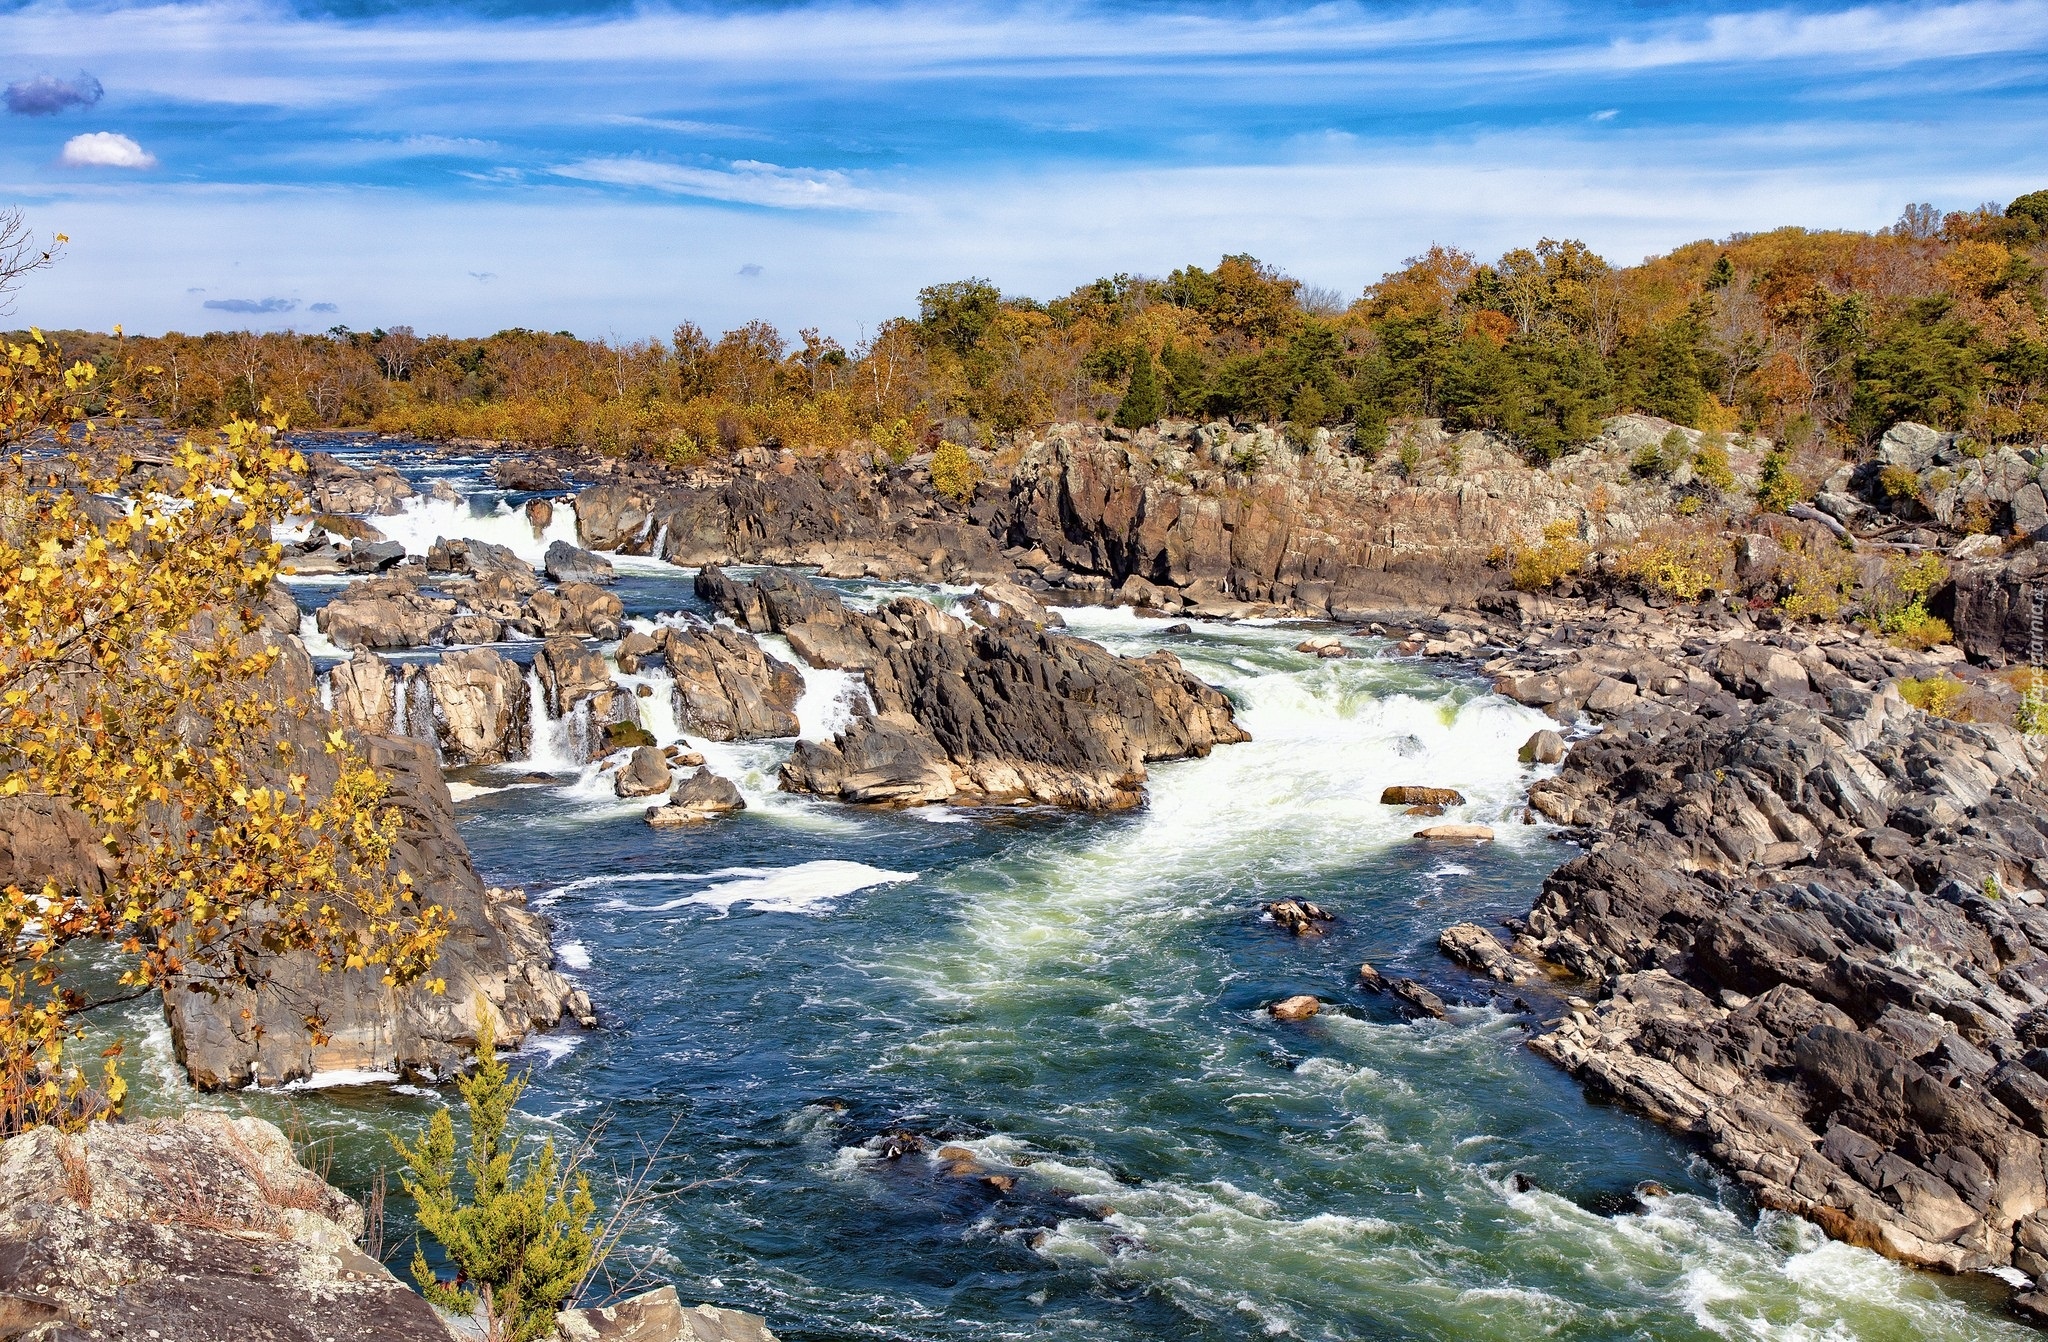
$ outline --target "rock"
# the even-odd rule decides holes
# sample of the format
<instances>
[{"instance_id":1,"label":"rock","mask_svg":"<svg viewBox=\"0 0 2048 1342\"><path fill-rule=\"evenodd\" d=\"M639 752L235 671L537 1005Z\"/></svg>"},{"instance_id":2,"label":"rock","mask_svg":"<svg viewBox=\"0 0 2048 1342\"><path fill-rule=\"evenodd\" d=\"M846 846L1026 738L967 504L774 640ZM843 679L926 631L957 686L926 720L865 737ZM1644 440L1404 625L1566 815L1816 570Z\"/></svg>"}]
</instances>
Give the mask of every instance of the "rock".
<instances>
[{"instance_id":1,"label":"rock","mask_svg":"<svg viewBox=\"0 0 2048 1342\"><path fill-rule=\"evenodd\" d=\"M346 648L396 648L424 646L441 640L458 607L456 601L422 595L415 584L403 577L393 576L351 583L315 614L316 627L337 645Z\"/></svg>"},{"instance_id":2,"label":"rock","mask_svg":"<svg viewBox=\"0 0 2048 1342\"><path fill-rule=\"evenodd\" d=\"M1327 659L1339 659L1347 656L1347 651L1341 639L1331 636L1316 636L1303 641L1296 646L1296 651Z\"/></svg>"},{"instance_id":3,"label":"rock","mask_svg":"<svg viewBox=\"0 0 2048 1342\"><path fill-rule=\"evenodd\" d=\"M364 1230L362 1209L298 1163L284 1134L264 1120L194 1110L182 1118L92 1124L75 1136L42 1127L7 1140L0 1153L0 1323L7 1337L162 1339L180 1342L319 1342L344 1337L361 1342L419 1342L450 1337L434 1310L354 1243Z\"/></svg>"},{"instance_id":4,"label":"rock","mask_svg":"<svg viewBox=\"0 0 2048 1342\"><path fill-rule=\"evenodd\" d=\"M531 458L500 458L492 463L486 473L489 479L501 488L512 492L529 492L561 490L566 487L567 481L559 468L547 461Z\"/></svg>"},{"instance_id":5,"label":"rock","mask_svg":"<svg viewBox=\"0 0 2048 1342\"><path fill-rule=\"evenodd\" d=\"M857 612L810 584L775 572L738 584L713 566L700 571L697 590L750 629L780 631L811 665L859 670L873 710L827 742L799 742L780 774L783 787L858 802L910 805L943 800L1030 801L1111 811L1138 804L1148 761L1203 755L1215 745L1247 739L1224 695L1187 674L1170 653L1123 659L1096 645L1015 619L975 626L913 599L892 600L872 615Z\"/></svg>"},{"instance_id":6,"label":"rock","mask_svg":"<svg viewBox=\"0 0 2048 1342\"><path fill-rule=\"evenodd\" d=\"M2014 534L2020 536L2038 536L2048 525L2048 499L2039 483L2030 481L2013 495L2011 503Z\"/></svg>"},{"instance_id":7,"label":"rock","mask_svg":"<svg viewBox=\"0 0 2048 1342\"><path fill-rule=\"evenodd\" d=\"M1383 975L1371 963L1361 963L1358 971L1361 984L1367 991L1380 992L1388 991L1389 984Z\"/></svg>"},{"instance_id":8,"label":"rock","mask_svg":"<svg viewBox=\"0 0 2048 1342\"><path fill-rule=\"evenodd\" d=\"M407 556L403 543L391 540L373 541L360 541L348 547L343 563L348 571L356 573L370 573L383 571L397 564Z\"/></svg>"},{"instance_id":9,"label":"rock","mask_svg":"<svg viewBox=\"0 0 2048 1342\"><path fill-rule=\"evenodd\" d=\"M1520 749L1518 757L1523 764L1551 765L1559 763L1565 758L1566 746L1562 736L1553 730L1543 729L1534 733Z\"/></svg>"},{"instance_id":10,"label":"rock","mask_svg":"<svg viewBox=\"0 0 2048 1342\"><path fill-rule=\"evenodd\" d=\"M650 796L668 792L671 782L668 763L661 751L650 745L641 745L633 750L627 766L618 773L614 780L614 789L617 795L623 798Z\"/></svg>"},{"instance_id":11,"label":"rock","mask_svg":"<svg viewBox=\"0 0 2048 1342\"><path fill-rule=\"evenodd\" d=\"M1299 1021L1315 1016L1321 1009L1321 1002L1312 995L1295 995L1272 1004L1266 1009L1273 1018L1284 1021Z\"/></svg>"},{"instance_id":12,"label":"rock","mask_svg":"<svg viewBox=\"0 0 2048 1342\"><path fill-rule=\"evenodd\" d=\"M777 1342L763 1318L747 1313L702 1304L689 1308L683 1307L673 1287L662 1287L614 1305L562 1311L556 1318L560 1342Z\"/></svg>"},{"instance_id":13,"label":"rock","mask_svg":"<svg viewBox=\"0 0 2048 1342\"><path fill-rule=\"evenodd\" d=\"M353 469L324 454L315 454L308 462L312 478L308 493L310 501L317 513L393 515L401 511L401 501L414 495L413 488L396 469L381 464L366 472Z\"/></svg>"},{"instance_id":14,"label":"rock","mask_svg":"<svg viewBox=\"0 0 2048 1342\"><path fill-rule=\"evenodd\" d=\"M626 764L612 780L612 791L623 797L650 797L668 791L668 757L651 746L637 746Z\"/></svg>"},{"instance_id":15,"label":"rock","mask_svg":"<svg viewBox=\"0 0 2048 1342\"><path fill-rule=\"evenodd\" d=\"M1393 981L1391 988L1393 995L1425 1014L1436 1019L1447 1019L1448 1008L1441 998L1420 983L1409 977Z\"/></svg>"},{"instance_id":16,"label":"rock","mask_svg":"<svg viewBox=\"0 0 2048 1342\"><path fill-rule=\"evenodd\" d=\"M562 583L608 584L616 580L616 571L611 562L600 555L579 548L564 541L555 541L549 545L544 557L544 570L551 581Z\"/></svg>"},{"instance_id":17,"label":"rock","mask_svg":"<svg viewBox=\"0 0 2048 1342\"><path fill-rule=\"evenodd\" d=\"M439 661L423 668L424 686L432 698L444 762L452 765L498 763L525 756L529 751L533 724L528 721L528 690L521 668L490 648L476 648L445 653Z\"/></svg>"},{"instance_id":18,"label":"rock","mask_svg":"<svg viewBox=\"0 0 2048 1342\"><path fill-rule=\"evenodd\" d=\"M1428 827L1415 832L1415 838L1431 841L1492 841L1495 836L1493 830L1488 826L1476 824L1454 823Z\"/></svg>"},{"instance_id":19,"label":"rock","mask_svg":"<svg viewBox=\"0 0 2048 1342\"><path fill-rule=\"evenodd\" d=\"M799 670L767 654L752 636L722 627L703 625L686 628L667 626L660 633L660 651L674 681L679 725L688 734L723 741L796 736L800 726L794 710L805 686Z\"/></svg>"},{"instance_id":20,"label":"rock","mask_svg":"<svg viewBox=\"0 0 2048 1342\"><path fill-rule=\"evenodd\" d=\"M538 589L539 581L532 567L509 548L478 540L437 538L427 553L425 565L429 573L467 574L479 578L502 573L524 593Z\"/></svg>"},{"instance_id":21,"label":"rock","mask_svg":"<svg viewBox=\"0 0 2048 1342\"><path fill-rule=\"evenodd\" d=\"M686 826L704 822L716 815L746 809L746 804L735 784L723 777L701 769L677 786L665 805L648 809L646 822L657 828Z\"/></svg>"},{"instance_id":22,"label":"rock","mask_svg":"<svg viewBox=\"0 0 2048 1342\"><path fill-rule=\"evenodd\" d=\"M1610 677L1603 676L1599 678L1591 692L1584 701L1584 707L1589 712L1604 715L1612 715L1625 709L1638 695L1635 686Z\"/></svg>"},{"instance_id":23,"label":"rock","mask_svg":"<svg viewBox=\"0 0 2048 1342\"><path fill-rule=\"evenodd\" d=\"M1440 806L1463 805L1466 799L1456 789L1403 785L1387 787L1383 792L1379 802L1384 805L1413 805Z\"/></svg>"},{"instance_id":24,"label":"rock","mask_svg":"<svg viewBox=\"0 0 2048 1342\"><path fill-rule=\"evenodd\" d=\"M529 499L522 510L536 538L543 536L552 523L554 514L554 506L548 499Z\"/></svg>"},{"instance_id":25,"label":"rock","mask_svg":"<svg viewBox=\"0 0 2048 1342\"><path fill-rule=\"evenodd\" d=\"M568 581L556 591L538 590L527 599L520 624L526 632L544 637L566 634L579 634L603 640L619 638L623 631L623 604L616 595L586 583Z\"/></svg>"},{"instance_id":26,"label":"rock","mask_svg":"<svg viewBox=\"0 0 2048 1342\"><path fill-rule=\"evenodd\" d=\"M1518 984L1529 982L1538 977L1534 967L1521 960L1500 943L1488 930L1468 921L1446 929L1439 937L1439 948L1451 958L1500 982Z\"/></svg>"},{"instance_id":27,"label":"rock","mask_svg":"<svg viewBox=\"0 0 2048 1342\"><path fill-rule=\"evenodd\" d=\"M313 517L312 525L320 531L339 540L366 543L382 542L387 539L383 533L362 518L330 513L322 513Z\"/></svg>"},{"instance_id":28,"label":"rock","mask_svg":"<svg viewBox=\"0 0 2048 1342\"><path fill-rule=\"evenodd\" d=\"M1951 441L1951 437L1926 426L1908 422L1899 422L1885 433L1879 443L1878 459L1883 465L1904 467L1918 474L1926 474L1936 463L1936 455Z\"/></svg>"},{"instance_id":29,"label":"rock","mask_svg":"<svg viewBox=\"0 0 2048 1342\"><path fill-rule=\"evenodd\" d=\"M1334 916L1311 902L1291 899L1265 903L1261 908L1275 923L1297 936L1320 936L1326 929L1326 925L1334 921Z\"/></svg>"}]
</instances>

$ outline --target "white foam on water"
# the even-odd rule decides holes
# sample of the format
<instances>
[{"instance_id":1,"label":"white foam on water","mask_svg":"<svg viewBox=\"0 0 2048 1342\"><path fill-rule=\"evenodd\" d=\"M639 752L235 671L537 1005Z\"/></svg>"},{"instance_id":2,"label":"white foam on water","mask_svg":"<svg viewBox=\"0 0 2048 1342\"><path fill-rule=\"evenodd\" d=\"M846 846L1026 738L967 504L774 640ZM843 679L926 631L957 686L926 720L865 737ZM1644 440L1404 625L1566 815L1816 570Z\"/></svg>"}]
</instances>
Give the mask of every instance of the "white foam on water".
<instances>
[{"instance_id":1,"label":"white foam on water","mask_svg":"<svg viewBox=\"0 0 2048 1342\"><path fill-rule=\"evenodd\" d=\"M355 1086L384 1085L399 1081L400 1075L390 1071L358 1069L339 1069L331 1071L316 1072L307 1077L296 1079L275 1087L265 1087L252 1084L244 1089L266 1091L306 1091Z\"/></svg>"},{"instance_id":2,"label":"white foam on water","mask_svg":"<svg viewBox=\"0 0 2048 1342\"><path fill-rule=\"evenodd\" d=\"M811 667L797 655L782 635L756 635L758 643L772 656L798 669L803 678L804 688L794 709L799 722L799 740L828 741L845 729L855 717L872 710L864 678L859 672Z\"/></svg>"},{"instance_id":3,"label":"white foam on water","mask_svg":"<svg viewBox=\"0 0 2048 1342\"><path fill-rule=\"evenodd\" d=\"M555 954L563 965L575 970L589 970L592 965L591 955L587 946L579 941L567 941L555 946Z\"/></svg>"},{"instance_id":4,"label":"white foam on water","mask_svg":"<svg viewBox=\"0 0 2048 1342\"><path fill-rule=\"evenodd\" d=\"M480 796L510 790L514 785L510 784L492 785L479 784L461 780L448 780L447 787L452 800L458 803L470 800Z\"/></svg>"},{"instance_id":5,"label":"white foam on water","mask_svg":"<svg viewBox=\"0 0 2048 1342\"><path fill-rule=\"evenodd\" d=\"M608 901L603 908L656 914L690 906L710 907L724 914L741 903L760 912L818 913L838 898L878 885L917 880L917 873L891 871L852 861L828 859L777 869L733 868L716 874L731 877L691 894L654 904L634 904L621 900Z\"/></svg>"},{"instance_id":6,"label":"white foam on water","mask_svg":"<svg viewBox=\"0 0 2048 1342\"><path fill-rule=\"evenodd\" d=\"M526 674L530 739L528 755L520 763L538 771L551 772L567 772L581 769L582 761L575 747L572 722L548 716L545 691L538 672L529 665Z\"/></svg>"},{"instance_id":7,"label":"white foam on water","mask_svg":"<svg viewBox=\"0 0 2048 1342\"><path fill-rule=\"evenodd\" d=\"M538 536L523 512L501 501L487 511L476 511L467 499L446 500L419 493L402 501L399 513L368 519L389 539L402 543L409 554L425 555L437 539L470 539L503 546L536 568L541 568L547 547L557 541L578 545L574 502L568 498L552 499L553 515L546 529Z\"/></svg>"},{"instance_id":8,"label":"white foam on water","mask_svg":"<svg viewBox=\"0 0 2048 1342\"><path fill-rule=\"evenodd\" d=\"M351 655L350 651L335 644L320 630L314 613L306 612L301 615L299 637L309 655L315 658L345 660Z\"/></svg>"}]
</instances>

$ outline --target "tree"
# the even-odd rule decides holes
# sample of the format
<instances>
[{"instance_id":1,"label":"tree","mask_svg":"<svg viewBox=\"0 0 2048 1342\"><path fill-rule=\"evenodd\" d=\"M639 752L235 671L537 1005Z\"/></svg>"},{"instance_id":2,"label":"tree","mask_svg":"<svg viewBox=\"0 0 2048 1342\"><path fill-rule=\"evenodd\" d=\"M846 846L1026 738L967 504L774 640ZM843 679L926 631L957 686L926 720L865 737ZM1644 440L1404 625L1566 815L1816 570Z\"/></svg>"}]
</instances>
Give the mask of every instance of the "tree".
<instances>
[{"instance_id":1,"label":"tree","mask_svg":"<svg viewBox=\"0 0 2048 1342\"><path fill-rule=\"evenodd\" d=\"M940 443L934 452L930 467L930 476L935 490L957 504L964 505L971 501L979 478L979 471L963 444L948 440Z\"/></svg>"},{"instance_id":2,"label":"tree","mask_svg":"<svg viewBox=\"0 0 2048 1342\"><path fill-rule=\"evenodd\" d=\"M387 984L412 982L430 971L449 921L389 861L401 817L382 803L386 786L338 731L309 756L293 745L289 725L314 709L310 682L295 684L277 643L261 634L263 599L281 555L270 528L302 502L289 477L305 463L254 422L233 422L217 444L181 443L161 472L94 463L88 427L74 424L95 377L35 334L0 357L0 442L14 451L0 466L0 805L43 818L86 848L91 858L33 888L0 890L0 1130L80 1122L95 1107L82 1074L63 1059L80 999L58 981L57 951L83 938L112 943L132 957L122 981L144 991L177 980L198 991L264 986L266 956L308 950L327 971L380 970ZM23 450L23 438L53 431L66 456ZM106 1100L117 1107L121 1088L110 1067Z\"/></svg>"},{"instance_id":3,"label":"tree","mask_svg":"<svg viewBox=\"0 0 2048 1342\"><path fill-rule=\"evenodd\" d=\"M557 1312L570 1302L598 1263L601 1245L588 1179L559 1160L551 1137L515 1182L514 1157L517 1142L507 1134L509 1115L526 1085L526 1077L510 1078L495 1049L490 1009L479 1000L478 1067L456 1083L468 1113L468 1149L462 1165L470 1181L466 1200L458 1193L455 1126L447 1108L434 1113L426 1133L412 1143L391 1139L406 1167L401 1184L415 1201L420 1228L443 1248L458 1274L453 1281L441 1281L422 1248L417 1249L410 1268L428 1301L463 1318L482 1312L488 1342L530 1342L553 1333Z\"/></svg>"},{"instance_id":4,"label":"tree","mask_svg":"<svg viewBox=\"0 0 2048 1342\"><path fill-rule=\"evenodd\" d=\"M1164 414L1164 405L1153 357L1148 350L1140 349L1136 357L1127 389L1115 413L1115 424L1130 431L1156 423Z\"/></svg>"}]
</instances>

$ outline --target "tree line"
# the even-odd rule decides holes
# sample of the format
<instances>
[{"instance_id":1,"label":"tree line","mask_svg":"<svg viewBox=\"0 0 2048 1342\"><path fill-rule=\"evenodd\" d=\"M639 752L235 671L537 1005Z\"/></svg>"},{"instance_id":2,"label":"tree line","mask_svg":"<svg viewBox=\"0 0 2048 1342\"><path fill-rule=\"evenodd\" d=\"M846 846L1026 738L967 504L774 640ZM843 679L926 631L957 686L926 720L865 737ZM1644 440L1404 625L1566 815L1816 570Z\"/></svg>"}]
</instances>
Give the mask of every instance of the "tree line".
<instances>
[{"instance_id":1,"label":"tree line","mask_svg":"<svg viewBox=\"0 0 2048 1342\"><path fill-rule=\"evenodd\" d=\"M1348 441L1371 453L1402 417L1439 417L1453 427L1498 430L1540 461L1593 434L1602 416L1634 409L1705 430L1758 432L1792 444L1856 448L1906 418L1995 442L2048 439L2048 191L1947 215L1910 205L1895 225L1872 232L1791 228L1691 243L1633 266L1615 266L1578 241L1545 239L1490 260L1435 245L1347 302L1242 254L1155 278L1118 274L1049 301L1005 295L982 278L935 285L919 293L917 314L890 320L850 348L808 327L792 338L758 320L715 337L686 322L666 340L607 341L515 328L478 339L418 335L408 327L313 334L228 332L143 338L60 332L63 347L90 360L109 395L143 400L176 427L214 425L270 402L299 425L641 452L676 464L765 442L818 451L864 442L900 456L942 436L970 440L1071 419L1145 424L1167 415L1356 428Z\"/></svg>"}]
</instances>

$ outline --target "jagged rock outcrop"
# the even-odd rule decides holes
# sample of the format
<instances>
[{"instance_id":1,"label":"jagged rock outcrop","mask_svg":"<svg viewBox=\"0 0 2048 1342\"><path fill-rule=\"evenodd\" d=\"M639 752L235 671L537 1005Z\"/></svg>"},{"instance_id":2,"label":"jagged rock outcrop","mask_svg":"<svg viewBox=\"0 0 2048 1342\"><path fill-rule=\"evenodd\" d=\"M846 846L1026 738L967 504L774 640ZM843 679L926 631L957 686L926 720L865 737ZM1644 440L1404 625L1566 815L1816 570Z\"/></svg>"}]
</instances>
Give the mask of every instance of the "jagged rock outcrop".
<instances>
[{"instance_id":1,"label":"jagged rock outcrop","mask_svg":"<svg viewBox=\"0 0 2048 1342\"><path fill-rule=\"evenodd\" d=\"M497 763L527 755L533 726L529 721L527 684L519 666L487 647L446 652L439 660L422 668L418 679L434 706L437 735L445 762L455 764Z\"/></svg>"},{"instance_id":2,"label":"jagged rock outcrop","mask_svg":"<svg viewBox=\"0 0 2048 1342\"><path fill-rule=\"evenodd\" d=\"M702 767L679 783L663 805L649 808L645 815L647 823L656 828L684 827L702 823L718 815L746 809L744 798L733 781Z\"/></svg>"},{"instance_id":3,"label":"jagged rock outcrop","mask_svg":"<svg viewBox=\"0 0 2048 1342\"><path fill-rule=\"evenodd\" d=\"M667 758L660 749L650 746L640 746L632 751L625 766L614 776L614 792L622 798L642 797L666 793L670 787L671 775Z\"/></svg>"},{"instance_id":4,"label":"jagged rock outcrop","mask_svg":"<svg viewBox=\"0 0 2048 1342\"><path fill-rule=\"evenodd\" d=\"M1445 949L1498 980L1534 978L1539 960L1599 985L1597 1004L1580 1004L1531 1045L1595 1089L1699 1138L1767 1205L1809 1216L1834 1235L1909 1262L1959 1271L2014 1265L2048 1286L2048 830L2043 747L2002 726L1948 722L1906 706L1870 655L1847 643L1796 650L1733 642L1696 659L1713 682L1645 696L1570 750L1557 776L1532 788L1531 805L1582 835L1589 850L1555 872L1509 948L1469 925L1446 932Z\"/></svg>"},{"instance_id":5,"label":"jagged rock outcrop","mask_svg":"<svg viewBox=\"0 0 2048 1342\"><path fill-rule=\"evenodd\" d=\"M661 629L656 644L675 684L678 722L686 733L721 741L795 736L799 730L795 707L805 685L798 669L766 653L753 638L729 629L706 625L679 627L671 625Z\"/></svg>"},{"instance_id":6,"label":"jagged rock outcrop","mask_svg":"<svg viewBox=\"0 0 2048 1342\"><path fill-rule=\"evenodd\" d=\"M520 667L490 648L472 648L448 651L437 662L399 666L363 649L327 673L334 715L343 725L362 731L410 736L435 742L446 766L498 763L526 755L531 741L527 684Z\"/></svg>"},{"instance_id":7,"label":"jagged rock outcrop","mask_svg":"<svg viewBox=\"0 0 2048 1342\"><path fill-rule=\"evenodd\" d=\"M623 631L623 604L618 596L588 583L571 581L552 591L541 589L527 598L522 614L513 624L529 635L548 637L564 634L589 636L605 640L618 639Z\"/></svg>"},{"instance_id":8,"label":"jagged rock outcrop","mask_svg":"<svg viewBox=\"0 0 2048 1342\"><path fill-rule=\"evenodd\" d=\"M549 579L558 583L606 584L616 580L616 572L613 564L602 556L559 540L550 544L544 556L544 568Z\"/></svg>"},{"instance_id":9,"label":"jagged rock outcrop","mask_svg":"<svg viewBox=\"0 0 2048 1342\"><path fill-rule=\"evenodd\" d=\"M714 567L699 572L698 591L748 628L779 631L808 663L863 672L873 708L829 742L800 741L781 775L785 787L853 801L910 804L948 800L1031 801L1096 809L1122 809L1140 802L1147 761L1204 755L1215 745L1245 740L1225 696L1185 672L1169 652L1134 660L1014 618L975 626L911 598L893 600L872 616L858 612L813 585L780 573L739 584Z\"/></svg>"},{"instance_id":10,"label":"jagged rock outcrop","mask_svg":"<svg viewBox=\"0 0 2048 1342\"><path fill-rule=\"evenodd\" d=\"M441 641L459 608L456 600L424 594L410 578L394 575L350 583L315 614L316 627L339 647L381 649L421 646Z\"/></svg>"},{"instance_id":11,"label":"jagged rock outcrop","mask_svg":"<svg viewBox=\"0 0 2048 1342\"><path fill-rule=\"evenodd\" d=\"M593 1016L585 997L555 972L546 927L517 894L485 890L457 833L452 802L427 742L365 735L365 757L391 785L388 799L404 820L393 858L421 893L450 912L453 924L433 974L447 984L439 996L420 985L391 989L373 972L326 973L306 954L264 957L260 990L229 986L206 992L175 982L164 994L176 1054L201 1089L277 1084L323 1071L357 1071L444 1076L468 1056L477 1036L477 999L493 1014L507 1043L558 1023L565 1014L584 1020ZM304 1022L310 1013L324 1020L319 1040L309 1035Z\"/></svg>"},{"instance_id":12,"label":"jagged rock outcrop","mask_svg":"<svg viewBox=\"0 0 2048 1342\"><path fill-rule=\"evenodd\" d=\"M0 1150L0 1336L29 1339L161 1339L165 1342L428 1342L452 1337L431 1307L355 1244L365 1228L362 1208L299 1164L284 1133L261 1119L195 1111L180 1120L158 1119L126 1124L96 1123L74 1136L43 1127L12 1138Z\"/></svg>"},{"instance_id":13,"label":"jagged rock outcrop","mask_svg":"<svg viewBox=\"0 0 2048 1342\"><path fill-rule=\"evenodd\" d=\"M686 566L738 563L817 565L836 575L931 580L1007 577L1012 570L981 520L954 511L903 473L877 474L831 461L809 470L788 457L775 469L727 480L679 484L664 480L604 484L581 492L576 500L578 533L585 547L635 554L652 554Z\"/></svg>"},{"instance_id":14,"label":"jagged rock outcrop","mask_svg":"<svg viewBox=\"0 0 2048 1342\"><path fill-rule=\"evenodd\" d=\"M533 668L540 681L547 711L551 717L572 719L578 728L572 735L581 758L588 759L602 753L604 729L616 723L637 723L638 711L635 694L613 680L604 658L575 637L557 636L547 640L535 656Z\"/></svg>"}]
</instances>

